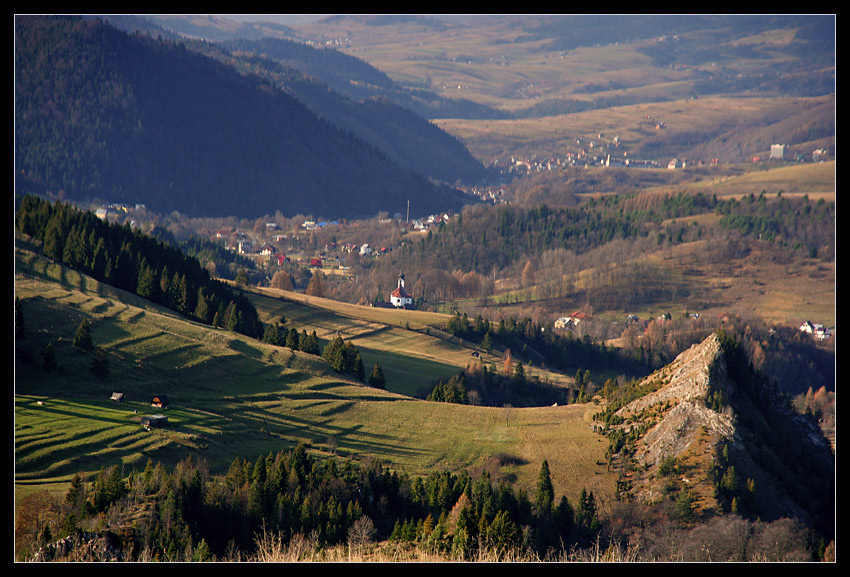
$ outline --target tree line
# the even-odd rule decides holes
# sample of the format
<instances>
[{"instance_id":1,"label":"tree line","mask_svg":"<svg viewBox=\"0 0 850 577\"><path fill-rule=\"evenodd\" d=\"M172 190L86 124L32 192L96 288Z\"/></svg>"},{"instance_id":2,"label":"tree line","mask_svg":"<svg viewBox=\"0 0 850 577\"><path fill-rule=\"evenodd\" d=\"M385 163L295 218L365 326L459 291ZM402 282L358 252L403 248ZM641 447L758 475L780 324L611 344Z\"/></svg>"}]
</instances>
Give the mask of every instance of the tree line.
<instances>
[{"instance_id":1,"label":"tree line","mask_svg":"<svg viewBox=\"0 0 850 577\"><path fill-rule=\"evenodd\" d=\"M247 557L255 550L258 534L271 531L285 542L309 534L320 549L350 542L358 529L368 522L370 538L423 546L437 554L460 560L473 558L480 546L505 550L530 549L544 556L552 552L590 545L602 526L594 492L583 489L575 503L565 496L556 497L548 464L543 461L534 493L492 480L488 472L474 478L469 472L434 471L424 477L401 474L372 461L362 463L334 458L319 459L311 455L303 444L289 451L258 456L254 461L237 457L223 476L212 476L206 464L188 457L171 469L149 460L144 469L123 476L119 466L103 467L88 483L77 473L63 499L45 506L38 523L18 522L18 555L31 556L41 546L43 559L58 554L49 546L58 539L104 526L107 520L126 562L144 558L161 561L206 561ZM25 500L22 520L34 513Z\"/></svg>"},{"instance_id":2,"label":"tree line","mask_svg":"<svg viewBox=\"0 0 850 577\"><path fill-rule=\"evenodd\" d=\"M190 319L209 325L221 327L255 338L262 338L264 328L252 303L245 296L210 276L209 272L194 259L175 247L157 240L128 225L119 226L105 222L89 211L82 211L59 201L53 203L33 195L26 195L20 202L15 219L17 229L42 245L43 254L50 259L88 275L95 279L174 310Z\"/></svg>"}]
</instances>

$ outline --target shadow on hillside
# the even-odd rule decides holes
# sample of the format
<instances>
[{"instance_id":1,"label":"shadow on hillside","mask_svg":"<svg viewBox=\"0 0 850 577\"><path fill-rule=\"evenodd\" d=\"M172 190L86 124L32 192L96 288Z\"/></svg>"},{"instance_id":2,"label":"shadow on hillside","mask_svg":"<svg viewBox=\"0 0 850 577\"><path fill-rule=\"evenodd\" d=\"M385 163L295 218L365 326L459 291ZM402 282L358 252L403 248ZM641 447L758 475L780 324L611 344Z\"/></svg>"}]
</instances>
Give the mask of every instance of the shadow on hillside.
<instances>
[{"instance_id":1,"label":"shadow on hillside","mask_svg":"<svg viewBox=\"0 0 850 577\"><path fill-rule=\"evenodd\" d=\"M239 339L234 339L228 344L228 348L257 360L262 360L263 356L263 352L258 348L250 346L248 343Z\"/></svg>"},{"instance_id":2,"label":"shadow on hillside","mask_svg":"<svg viewBox=\"0 0 850 577\"><path fill-rule=\"evenodd\" d=\"M322 444L325 439L333 438L337 450L351 452L357 454L370 454L382 456L386 458L419 457L432 453L420 448L415 449L405 446L406 441L395 435L364 431L362 424L343 426L334 424L329 417L346 411L357 403L342 400L338 402L331 401L312 403L308 406L299 407L299 410L310 409L315 410L323 404L328 404L327 409L320 411L315 417L305 416L284 415L253 405L229 412L225 415L233 422L234 430L238 429L243 434L248 431L263 432L296 443L301 442Z\"/></svg>"}]
</instances>

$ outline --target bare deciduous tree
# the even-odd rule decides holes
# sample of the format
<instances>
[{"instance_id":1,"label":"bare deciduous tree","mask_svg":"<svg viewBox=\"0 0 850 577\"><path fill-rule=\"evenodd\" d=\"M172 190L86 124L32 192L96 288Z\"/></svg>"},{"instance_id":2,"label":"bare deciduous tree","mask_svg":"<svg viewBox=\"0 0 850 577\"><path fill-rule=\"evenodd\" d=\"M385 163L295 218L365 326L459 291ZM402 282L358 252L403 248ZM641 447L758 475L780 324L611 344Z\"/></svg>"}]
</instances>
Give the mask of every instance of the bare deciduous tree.
<instances>
[{"instance_id":1,"label":"bare deciduous tree","mask_svg":"<svg viewBox=\"0 0 850 577\"><path fill-rule=\"evenodd\" d=\"M361 516L353 523L348 532L348 545L355 548L360 548L372 542L375 532L374 522L367 516Z\"/></svg>"}]
</instances>

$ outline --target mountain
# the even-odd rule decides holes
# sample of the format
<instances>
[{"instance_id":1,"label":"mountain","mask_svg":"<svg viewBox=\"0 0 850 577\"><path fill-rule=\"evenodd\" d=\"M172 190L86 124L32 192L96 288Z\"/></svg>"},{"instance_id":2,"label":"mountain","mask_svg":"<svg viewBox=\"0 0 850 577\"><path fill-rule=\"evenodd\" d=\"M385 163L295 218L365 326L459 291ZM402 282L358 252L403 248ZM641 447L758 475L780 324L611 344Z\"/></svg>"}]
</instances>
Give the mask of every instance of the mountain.
<instances>
[{"instance_id":1,"label":"mountain","mask_svg":"<svg viewBox=\"0 0 850 577\"><path fill-rule=\"evenodd\" d=\"M642 380L632 391L640 391L633 400L612 404L607 414L607 433L623 471L619 488L639 501L653 503L669 499L685 504L695 513L728 512L767 521L791 517L827 533L834 529L835 459L829 444L812 419L793 412L782 396L754 372L739 343L722 333L716 333L682 353L671 363Z\"/></svg>"},{"instance_id":2,"label":"mountain","mask_svg":"<svg viewBox=\"0 0 850 577\"><path fill-rule=\"evenodd\" d=\"M461 100L441 98L428 91L402 87L381 71L362 60L332 48L320 48L304 42L277 37L280 33L294 38L296 31L283 27L254 23L235 23L223 18L183 16L145 18L124 15L104 16L106 21L123 30L145 32L177 39L183 36L205 40L189 42L187 46L235 66L246 73L260 75L298 100L318 116L346 132L373 145L393 162L428 179L446 183L477 184L485 178L486 170L458 140L427 119L437 117L473 116L490 117L498 116L494 111Z\"/></svg>"},{"instance_id":3,"label":"mountain","mask_svg":"<svg viewBox=\"0 0 850 577\"><path fill-rule=\"evenodd\" d=\"M399 87L383 73L363 61L332 49L319 49L300 43L282 39L267 38L260 41L225 41L221 46L247 63L256 73L260 71L320 117L374 146L399 166L408 168L425 177L448 183L459 181L468 184L477 184L487 175L484 167L459 140L428 120L441 110L442 106L420 106L422 98L414 96L412 91ZM426 92L428 102L443 101Z\"/></svg>"},{"instance_id":4,"label":"mountain","mask_svg":"<svg viewBox=\"0 0 850 577\"><path fill-rule=\"evenodd\" d=\"M365 61L333 48L317 48L296 29L267 21L239 22L223 17L182 15L175 16L147 15L143 20L148 24L155 23L168 33L219 43L226 48L260 53L275 60L280 61L326 83L334 91L359 101L378 96L383 96L425 118L505 118L510 116L485 104L463 98L453 97L447 98L434 93L429 87L402 85ZM438 31L446 31L445 22L438 18L415 16L370 15L362 16L329 16L320 20L325 24L355 22L357 26L378 27L387 29L406 24ZM109 21L131 29L146 27L138 18L123 16L106 16Z\"/></svg>"},{"instance_id":5,"label":"mountain","mask_svg":"<svg viewBox=\"0 0 850 577\"><path fill-rule=\"evenodd\" d=\"M221 216L256 217L280 211L288 215L302 214L328 218L359 218L382 212L405 212L409 200L412 215L421 215L460 208L467 200L459 191L435 184L409 170L396 165L375 147L320 118L295 99L264 80L168 40L146 34L127 34L99 20L70 17L18 17L15 22L15 166L17 191L48 190L67 200L94 200L142 204L161 213L177 211L190 216Z\"/></svg>"}]
</instances>

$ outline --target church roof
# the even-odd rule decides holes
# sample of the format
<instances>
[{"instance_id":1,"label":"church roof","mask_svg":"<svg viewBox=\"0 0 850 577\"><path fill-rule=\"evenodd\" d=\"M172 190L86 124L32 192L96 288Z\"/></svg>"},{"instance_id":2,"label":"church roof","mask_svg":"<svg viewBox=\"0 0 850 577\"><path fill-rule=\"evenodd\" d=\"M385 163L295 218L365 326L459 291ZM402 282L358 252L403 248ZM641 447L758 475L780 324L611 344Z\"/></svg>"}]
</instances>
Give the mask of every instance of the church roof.
<instances>
[{"instance_id":1,"label":"church roof","mask_svg":"<svg viewBox=\"0 0 850 577\"><path fill-rule=\"evenodd\" d=\"M391 294L392 297L401 298L412 298L412 294L411 296L403 287L397 287Z\"/></svg>"}]
</instances>

